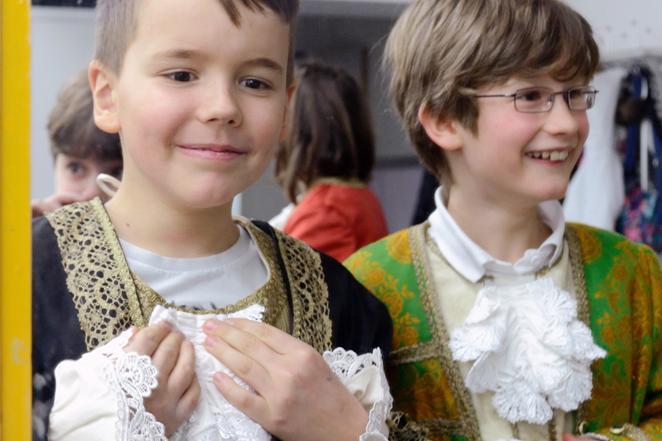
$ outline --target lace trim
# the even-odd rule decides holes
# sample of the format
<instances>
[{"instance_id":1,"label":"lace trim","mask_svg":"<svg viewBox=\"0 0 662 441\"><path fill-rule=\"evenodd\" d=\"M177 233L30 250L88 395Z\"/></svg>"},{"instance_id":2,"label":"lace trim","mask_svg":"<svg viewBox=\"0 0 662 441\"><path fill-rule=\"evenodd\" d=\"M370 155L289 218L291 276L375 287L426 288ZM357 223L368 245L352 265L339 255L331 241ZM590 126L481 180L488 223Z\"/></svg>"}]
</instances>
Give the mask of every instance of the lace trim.
<instances>
[{"instance_id":1,"label":"lace trim","mask_svg":"<svg viewBox=\"0 0 662 441\"><path fill-rule=\"evenodd\" d=\"M474 362L465 380L468 388L474 393L495 392L492 402L498 414L511 423L525 421L534 424L545 424L553 418L553 407L567 412L577 409L580 403L590 398L592 386L590 363L607 355L604 350L595 345L589 328L577 319L577 304L568 292L558 288L550 277L546 277L522 285L484 287L478 292L475 303L464 324L452 333L450 344L454 359L463 362Z\"/></svg>"},{"instance_id":2,"label":"lace trim","mask_svg":"<svg viewBox=\"0 0 662 441\"><path fill-rule=\"evenodd\" d=\"M129 327L132 321L127 307L129 291L134 288L128 271L123 271L123 265L115 260L112 243L108 241L104 229L95 221L96 216L92 203L79 203L69 205L48 215L47 218L54 231L59 247L63 266L66 273L66 283L77 311L81 328L85 335L85 343L88 351L110 340L118 334L117 329L123 330ZM114 316L111 322L104 321L99 311L113 311Z\"/></svg>"},{"instance_id":3,"label":"lace trim","mask_svg":"<svg viewBox=\"0 0 662 441\"><path fill-rule=\"evenodd\" d=\"M57 240L66 276L67 287L71 294L85 338L86 347L90 351L111 340L132 325L145 326L155 305L168 303L160 295L131 273L108 215L99 198L88 202L69 205L47 216ZM233 305L216 310L196 310L184 307L172 307L197 314L218 313L230 313L244 308L253 303L260 303L266 306L265 321L287 332L288 315L287 294L284 287L282 273L277 262L277 251L269 237L249 221L239 220L255 241L270 270L270 278L260 289ZM311 321L317 320L317 325L310 330L308 337L316 341L324 341L325 326L319 326L326 321L316 318L316 313L326 313L330 343L330 320L328 316L328 298L318 255L310 249L306 250L300 245L295 249L289 250L291 254L303 256L290 258L299 267L287 270L292 274L306 273L305 278L320 283L319 272L325 295L317 295L321 290L318 284L311 283L308 291L305 286L293 287L293 298L298 294L306 298L298 303L307 305L300 310L314 312L298 316L312 317ZM298 326L305 329L309 324ZM315 267L314 256L318 259Z\"/></svg>"},{"instance_id":4,"label":"lace trim","mask_svg":"<svg viewBox=\"0 0 662 441\"><path fill-rule=\"evenodd\" d=\"M337 348L332 351L325 351L322 356L336 376L345 384L353 378L357 376L368 368L372 367L376 368L379 374L378 382L382 393L382 398L373 403L369 411L369 419L364 433L360 436L359 441L385 441L388 439L389 431L386 421L390 413L393 403L393 399L390 394L389 389L384 370L381 352L379 348L375 348L372 353L368 353L359 355L352 351L347 351L342 348Z\"/></svg>"},{"instance_id":5,"label":"lace trim","mask_svg":"<svg viewBox=\"0 0 662 441\"><path fill-rule=\"evenodd\" d=\"M328 290L321 263L321 258L319 254L303 242L294 239L276 230L280 249L282 253L292 293L294 322L293 336L309 344L319 352L329 350L332 346L332 326L329 307Z\"/></svg>"},{"instance_id":6,"label":"lace trim","mask_svg":"<svg viewBox=\"0 0 662 441\"><path fill-rule=\"evenodd\" d=\"M157 377L158 372L152 363L150 357L132 352L124 352L123 348L127 343L132 331L125 331L122 335L96 350L103 356L107 358L109 362L104 369L106 379L117 400L118 418L116 425L118 441L167 441L164 425L156 420L154 416L144 408L143 399L149 397L158 384Z\"/></svg>"}]
</instances>

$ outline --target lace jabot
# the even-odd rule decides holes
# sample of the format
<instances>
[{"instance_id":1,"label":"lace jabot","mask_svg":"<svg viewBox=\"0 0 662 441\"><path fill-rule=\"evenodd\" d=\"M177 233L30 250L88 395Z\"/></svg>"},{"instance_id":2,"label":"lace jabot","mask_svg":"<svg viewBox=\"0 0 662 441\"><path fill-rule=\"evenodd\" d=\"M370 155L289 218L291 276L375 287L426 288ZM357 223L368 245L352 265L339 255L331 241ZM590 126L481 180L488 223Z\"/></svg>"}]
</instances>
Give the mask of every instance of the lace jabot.
<instances>
[{"instance_id":1,"label":"lace jabot","mask_svg":"<svg viewBox=\"0 0 662 441\"><path fill-rule=\"evenodd\" d=\"M595 344L589 328L577 318L577 303L570 293L557 287L551 278L545 277L527 283L508 286L485 286L478 293L475 303L463 325L452 331L450 346L454 360L473 363L464 381L472 393L494 392L492 403L498 414L511 423L524 422L542 425L553 418L553 408L568 412L577 409L580 403L590 398L592 386L591 362L605 356L606 352Z\"/></svg>"}]
</instances>

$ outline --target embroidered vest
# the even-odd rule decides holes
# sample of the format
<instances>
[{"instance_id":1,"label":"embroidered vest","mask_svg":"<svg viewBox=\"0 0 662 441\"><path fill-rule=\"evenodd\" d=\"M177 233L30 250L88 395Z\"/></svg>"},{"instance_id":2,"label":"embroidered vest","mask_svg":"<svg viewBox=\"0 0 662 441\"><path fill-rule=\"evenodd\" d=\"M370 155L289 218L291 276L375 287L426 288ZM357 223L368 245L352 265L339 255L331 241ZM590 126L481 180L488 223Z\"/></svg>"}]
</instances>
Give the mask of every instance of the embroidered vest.
<instances>
[{"instance_id":1,"label":"embroidered vest","mask_svg":"<svg viewBox=\"0 0 662 441\"><path fill-rule=\"evenodd\" d=\"M582 432L586 432L627 423L637 424L651 413L662 411L662 398L645 401L648 389L662 395L662 335L662 273L658 259L650 249L633 243L616 234L577 224L567 224L566 234L578 306L578 316L591 328L596 344L608 351L607 357L593 364L593 397L579 408L577 420ZM389 236L358 251L344 263L355 277L386 304L394 322L393 350L387 374L395 402L395 410L406 412L420 424L429 428L433 439L480 440L480 432L469 392L464 385L458 364L452 360L447 344L449 339L433 301L434 289L425 254L425 223ZM647 429L662 434L658 421L652 421Z\"/></svg>"}]
</instances>

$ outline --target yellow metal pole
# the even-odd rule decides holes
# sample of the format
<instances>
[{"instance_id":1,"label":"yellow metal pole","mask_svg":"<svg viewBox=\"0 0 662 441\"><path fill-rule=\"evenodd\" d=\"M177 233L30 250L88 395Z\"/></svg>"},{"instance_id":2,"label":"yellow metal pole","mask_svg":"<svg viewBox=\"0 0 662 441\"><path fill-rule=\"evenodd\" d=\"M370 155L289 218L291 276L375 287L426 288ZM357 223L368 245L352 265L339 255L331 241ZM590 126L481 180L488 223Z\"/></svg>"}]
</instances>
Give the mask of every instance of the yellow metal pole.
<instances>
[{"instance_id":1,"label":"yellow metal pole","mask_svg":"<svg viewBox=\"0 0 662 441\"><path fill-rule=\"evenodd\" d=\"M31 339L30 234L29 127L30 115L29 16L30 0L0 0L0 346L0 432L4 441L29 441L31 436L30 422L31 404Z\"/></svg>"}]
</instances>

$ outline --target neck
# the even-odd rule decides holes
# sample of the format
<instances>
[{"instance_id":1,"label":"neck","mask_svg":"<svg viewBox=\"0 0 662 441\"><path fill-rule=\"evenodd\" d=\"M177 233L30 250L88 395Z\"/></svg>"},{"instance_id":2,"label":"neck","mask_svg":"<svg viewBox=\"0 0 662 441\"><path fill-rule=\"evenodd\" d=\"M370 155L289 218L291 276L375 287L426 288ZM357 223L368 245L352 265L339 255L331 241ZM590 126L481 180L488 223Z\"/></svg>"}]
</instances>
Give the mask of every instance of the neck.
<instances>
[{"instance_id":1,"label":"neck","mask_svg":"<svg viewBox=\"0 0 662 441\"><path fill-rule=\"evenodd\" d=\"M506 206L501 202L479 199L474 195L464 195L454 188L451 192L447 204L447 210L466 235L493 257L500 260L513 263L519 260L529 248L538 248L551 234L550 228L542 220L537 206Z\"/></svg>"},{"instance_id":2,"label":"neck","mask_svg":"<svg viewBox=\"0 0 662 441\"><path fill-rule=\"evenodd\" d=\"M231 202L223 206L204 209L190 209L179 207L171 201L164 201L157 198L144 198L142 192L130 192L121 188L106 205L107 212L119 237L133 244L162 256L182 258L202 257L219 253L228 249L238 240L239 232L232 219L231 210Z\"/></svg>"}]
</instances>

